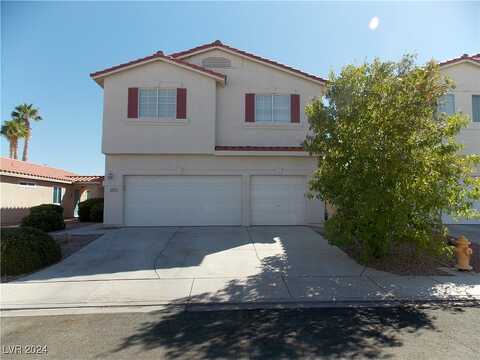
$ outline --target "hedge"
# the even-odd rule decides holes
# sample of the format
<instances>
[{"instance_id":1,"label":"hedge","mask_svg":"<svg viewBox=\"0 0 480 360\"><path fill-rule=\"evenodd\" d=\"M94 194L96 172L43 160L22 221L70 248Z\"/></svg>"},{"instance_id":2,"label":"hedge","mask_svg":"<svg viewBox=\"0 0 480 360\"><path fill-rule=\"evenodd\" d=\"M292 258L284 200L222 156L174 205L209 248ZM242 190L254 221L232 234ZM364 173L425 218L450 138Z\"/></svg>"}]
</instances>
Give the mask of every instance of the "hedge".
<instances>
[{"instance_id":1,"label":"hedge","mask_svg":"<svg viewBox=\"0 0 480 360\"><path fill-rule=\"evenodd\" d=\"M29 215L23 218L21 225L23 226L36 228L46 232L49 232L64 229L65 225L63 215L63 209L61 206L49 204L44 204L36 207L32 207Z\"/></svg>"},{"instance_id":2,"label":"hedge","mask_svg":"<svg viewBox=\"0 0 480 360\"><path fill-rule=\"evenodd\" d=\"M104 204L99 202L91 206L90 213L90 221L95 222L103 222L103 216Z\"/></svg>"},{"instance_id":3,"label":"hedge","mask_svg":"<svg viewBox=\"0 0 480 360\"><path fill-rule=\"evenodd\" d=\"M92 198L79 203L78 206L78 211L79 221L83 222L96 221L91 219L91 210L92 206L99 203L103 205L104 199L102 198Z\"/></svg>"},{"instance_id":4,"label":"hedge","mask_svg":"<svg viewBox=\"0 0 480 360\"><path fill-rule=\"evenodd\" d=\"M29 273L59 261L61 258L61 251L60 247L49 235L42 231L31 227L20 227L16 228L10 228L2 229L2 233L0 266L2 276L9 275L16 275Z\"/></svg>"}]
</instances>

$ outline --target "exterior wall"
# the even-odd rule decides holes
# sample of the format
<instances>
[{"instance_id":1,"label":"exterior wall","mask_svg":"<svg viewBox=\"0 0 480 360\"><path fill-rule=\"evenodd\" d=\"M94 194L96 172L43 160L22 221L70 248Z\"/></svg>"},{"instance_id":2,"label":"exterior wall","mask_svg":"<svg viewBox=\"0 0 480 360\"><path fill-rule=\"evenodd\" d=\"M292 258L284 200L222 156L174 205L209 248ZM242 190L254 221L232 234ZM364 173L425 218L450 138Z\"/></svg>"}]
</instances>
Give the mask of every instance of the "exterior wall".
<instances>
[{"instance_id":1,"label":"exterior wall","mask_svg":"<svg viewBox=\"0 0 480 360\"><path fill-rule=\"evenodd\" d=\"M441 69L442 73L450 77L455 81L456 87L452 92L455 97L455 108L457 112L461 112L466 114L472 119L472 95L480 95L480 66L467 63L461 63L443 67ZM465 145L464 152L468 154L477 153L475 154L480 154L480 122L473 123L472 121L466 129L462 130L459 137L459 141Z\"/></svg>"},{"instance_id":2,"label":"exterior wall","mask_svg":"<svg viewBox=\"0 0 480 360\"><path fill-rule=\"evenodd\" d=\"M246 226L250 225L250 175L301 175L310 176L316 167L316 158L287 156L280 157L252 156L225 156L203 155L106 155L106 174L113 174L111 179L105 178L105 214L104 223L110 225L124 225L124 176L129 175L242 175L242 200L243 205L242 224ZM324 218L324 209L323 202L319 200L307 200L306 206L308 223L322 223Z\"/></svg>"},{"instance_id":3,"label":"exterior wall","mask_svg":"<svg viewBox=\"0 0 480 360\"><path fill-rule=\"evenodd\" d=\"M23 217L29 214L30 207L42 204L53 204L53 187L62 187L62 206L64 206L64 213L65 217L73 217L73 196L72 185L33 179L28 179L6 176L1 176L0 189L1 225L14 225L20 223ZM31 182L37 185L34 187L20 186L19 182Z\"/></svg>"},{"instance_id":4,"label":"exterior wall","mask_svg":"<svg viewBox=\"0 0 480 360\"><path fill-rule=\"evenodd\" d=\"M105 154L124 153L212 153L215 145L215 133L216 83L214 79L159 61L141 66L109 76L104 81L104 105L102 150ZM151 121L134 119L127 119L128 87L187 88L187 120L181 119L172 119L168 121L156 120Z\"/></svg>"},{"instance_id":5,"label":"exterior wall","mask_svg":"<svg viewBox=\"0 0 480 360\"><path fill-rule=\"evenodd\" d=\"M231 146L298 146L304 141L308 128L307 120L303 110L312 99L321 95L323 86L262 64L219 50L213 50L193 56L184 60L197 65L202 65L202 59L213 56L225 57L231 61L231 68L225 69L213 69L227 75L226 87L217 87L216 128L216 145ZM245 123L245 93L261 93L300 94L300 108L301 115L299 124L270 125L255 123Z\"/></svg>"}]
</instances>

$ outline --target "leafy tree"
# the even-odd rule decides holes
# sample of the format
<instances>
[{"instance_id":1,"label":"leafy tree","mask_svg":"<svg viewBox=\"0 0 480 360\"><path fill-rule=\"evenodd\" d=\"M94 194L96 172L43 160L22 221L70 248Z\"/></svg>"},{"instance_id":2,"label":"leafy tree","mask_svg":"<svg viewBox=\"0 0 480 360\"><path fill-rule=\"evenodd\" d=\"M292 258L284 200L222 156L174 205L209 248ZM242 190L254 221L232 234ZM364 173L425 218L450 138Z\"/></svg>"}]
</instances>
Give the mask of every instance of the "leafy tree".
<instances>
[{"instance_id":1,"label":"leafy tree","mask_svg":"<svg viewBox=\"0 0 480 360\"><path fill-rule=\"evenodd\" d=\"M29 143L31 136L31 131L30 120L38 121L42 120L42 119L37 108L33 107L33 104L28 104L24 103L15 107L15 109L11 114L14 119L17 119L23 122L27 130L27 133L25 137L22 159L24 161L28 161L28 151Z\"/></svg>"},{"instance_id":2,"label":"leafy tree","mask_svg":"<svg viewBox=\"0 0 480 360\"><path fill-rule=\"evenodd\" d=\"M21 122L14 119L14 120L5 121L1 128L1 133L9 142L9 157L17 160L18 139L26 137L27 131L25 125Z\"/></svg>"},{"instance_id":3,"label":"leafy tree","mask_svg":"<svg viewBox=\"0 0 480 360\"><path fill-rule=\"evenodd\" d=\"M331 74L324 101L317 99L306 108L311 130L305 142L305 148L313 154L319 157L318 166L310 184L312 195L327 201L337 209L336 214L326 222L327 235L333 242L359 248L364 259L388 255L395 245L410 243L417 249L442 250L443 243L436 234L443 234L445 230L441 221L442 211L458 216L476 217L478 213L472 207L473 201L480 198L480 180L472 176L475 166L480 163L479 155L460 155L461 146L455 139L459 131L468 124L468 118L461 114L448 115L437 110L441 98L453 87L452 81L442 76L438 64L432 61L422 67L415 66L414 57L406 55L400 62L382 62L378 59L360 66L345 66L338 76Z\"/></svg>"}]
</instances>

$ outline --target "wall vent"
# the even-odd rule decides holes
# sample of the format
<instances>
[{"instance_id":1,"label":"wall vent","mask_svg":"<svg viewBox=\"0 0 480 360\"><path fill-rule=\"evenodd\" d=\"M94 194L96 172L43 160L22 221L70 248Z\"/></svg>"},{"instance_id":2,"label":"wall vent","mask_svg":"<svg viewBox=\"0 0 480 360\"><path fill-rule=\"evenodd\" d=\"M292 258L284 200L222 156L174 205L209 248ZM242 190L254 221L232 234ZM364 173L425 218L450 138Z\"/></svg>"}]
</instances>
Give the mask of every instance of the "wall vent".
<instances>
[{"instance_id":1,"label":"wall vent","mask_svg":"<svg viewBox=\"0 0 480 360\"><path fill-rule=\"evenodd\" d=\"M206 68L230 68L231 66L231 62L229 59L221 57L209 57L202 60L202 66Z\"/></svg>"}]
</instances>

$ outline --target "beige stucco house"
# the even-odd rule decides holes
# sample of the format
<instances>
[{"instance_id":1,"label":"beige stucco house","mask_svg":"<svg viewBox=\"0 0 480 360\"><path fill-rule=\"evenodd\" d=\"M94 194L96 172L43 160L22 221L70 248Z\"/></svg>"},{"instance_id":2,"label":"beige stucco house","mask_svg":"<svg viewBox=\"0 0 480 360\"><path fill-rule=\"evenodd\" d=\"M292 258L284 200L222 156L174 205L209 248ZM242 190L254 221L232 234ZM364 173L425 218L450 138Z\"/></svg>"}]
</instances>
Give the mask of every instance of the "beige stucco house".
<instances>
[{"instance_id":1,"label":"beige stucco house","mask_svg":"<svg viewBox=\"0 0 480 360\"><path fill-rule=\"evenodd\" d=\"M455 84L455 88L445 97L442 107L442 111L449 113L460 112L470 116L471 122L468 127L462 130L459 137L459 141L464 144L463 152L467 154L480 154L480 54L470 56L466 54L460 57L440 63L440 68L442 73L454 80ZM459 219L455 220L448 216L444 216L444 223L457 223L480 224L480 220ZM476 202L475 207L480 209L480 202ZM476 175L480 177L480 169L477 169Z\"/></svg>"},{"instance_id":2,"label":"beige stucco house","mask_svg":"<svg viewBox=\"0 0 480 360\"><path fill-rule=\"evenodd\" d=\"M308 155L301 146L308 129L304 108L314 98L322 95L325 79L231 47L216 41L189 50L169 55L158 52L153 55L91 74L92 78L104 89L104 104L102 150L106 156L105 175L105 223L111 225L143 226L252 225L292 225L321 223L325 217L323 201L307 199L307 181L316 167L316 159Z\"/></svg>"},{"instance_id":3,"label":"beige stucco house","mask_svg":"<svg viewBox=\"0 0 480 360\"><path fill-rule=\"evenodd\" d=\"M58 204L64 206L64 218L74 218L77 203L88 198L103 197L103 176L83 176L60 169L2 157L0 161L0 203L1 225L16 225L28 214L31 207L42 204Z\"/></svg>"}]
</instances>

